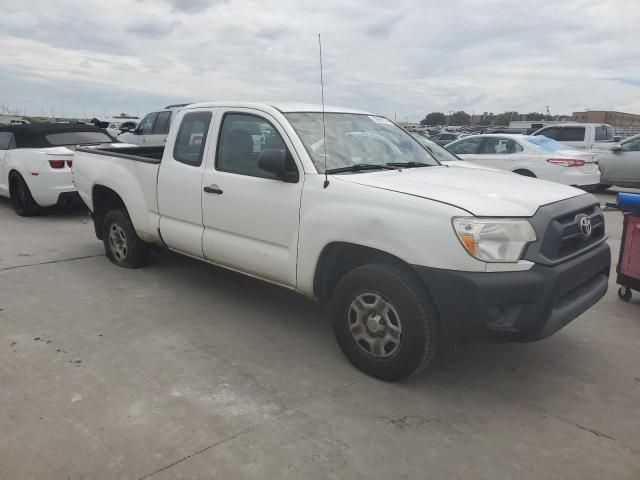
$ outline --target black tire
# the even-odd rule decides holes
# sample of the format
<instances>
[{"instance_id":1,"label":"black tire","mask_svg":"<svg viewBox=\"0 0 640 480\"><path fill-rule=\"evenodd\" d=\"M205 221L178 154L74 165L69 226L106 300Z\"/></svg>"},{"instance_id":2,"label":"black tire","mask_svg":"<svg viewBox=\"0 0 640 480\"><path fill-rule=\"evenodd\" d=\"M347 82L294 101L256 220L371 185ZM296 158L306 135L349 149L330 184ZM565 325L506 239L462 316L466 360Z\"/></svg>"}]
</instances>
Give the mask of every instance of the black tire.
<instances>
[{"instance_id":1,"label":"black tire","mask_svg":"<svg viewBox=\"0 0 640 480\"><path fill-rule=\"evenodd\" d=\"M40 206L36 203L25 181L21 175L17 173L13 173L10 177L10 199L15 212L20 216L27 217L39 214L41 210Z\"/></svg>"},{"instance_id":2,"label":"black tire","mask_svg":"<svg viewBox=\"0 0 640 480\"><path fill-rule=\"evenodd\" d=\"M528 170L523 169L519 169L512 172L523 176L534 178L537 178L535 174L532 172Z\"/></svg>"},{"instance_id":3,"label":"black tire","mask_svg":"<svg viewBox=\"0 0 640 480\"><path fill-rule=\"evenodd\" d=\"M338 283L334 291L331 305L333 330L339 345L344 354L357 368L374 377L387 381L397 381L413 375L428 365L436 354L439 341L439 317L435 306L424 286L400 267L384 264L368 264L354 269L346 274ZM353 307L353 303L368 296L382 298L393 309L393 315L388 313L383 327L383 331L372 334L368 326L363 320L366 315L370 319L375 312L370 311L353 320L360 315ZM374 348L371 344L368 352L361 340L357 341L352 332L362 326L361 332L370 340L373 335L378 335L383 343L387 337L387 330L391 323L396 327L400 325L399 341L395 344L393 339L379 348L379 356L370 351Z\"/></svg>"},{"instance_id":4,"label":"black tire","mask_svg":"<svg viewBox=\"0 0 640 480\"><path fill-rule=\"evenodd\" d=\"M625 302L627 302L631 301L632 297L632 292L630 288L626 287L620 287L618 290L618 294L619 298Z\"/></svg>"},{"instance_id":5,"label":"black tire","mask_svg":"<svg viewBox=\"0 0 640 480\"><path fill-rule=\"evenodd\" d=\"M142 241L137 235L127 212L121 209L109 211L104 218L103 227L103 239L106 255L112 263L118 266L128 268L139 268L147 264L150 256L150 250L149 245Z\"/></svg>"}]
</instances>

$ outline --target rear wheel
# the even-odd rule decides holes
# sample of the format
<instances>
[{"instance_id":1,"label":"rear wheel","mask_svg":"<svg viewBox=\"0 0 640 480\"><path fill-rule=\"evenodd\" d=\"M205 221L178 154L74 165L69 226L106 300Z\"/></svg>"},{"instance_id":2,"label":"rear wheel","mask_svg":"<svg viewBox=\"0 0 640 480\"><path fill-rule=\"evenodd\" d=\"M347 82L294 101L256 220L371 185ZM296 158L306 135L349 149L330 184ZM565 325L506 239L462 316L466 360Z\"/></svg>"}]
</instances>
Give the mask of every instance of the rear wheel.
<instances>
[{"instance_id":1,"label":"rear wheel","mask_svg":"<svg viewBox=\"0 0 640 480\"><path fill-rule=\"evenodd\" d=\"M353 364L367 374L386 381L397 381L416 373L426 366L436 354L439 338L439 322L436 308L422 285L400 267L383 264L367 264L348 272L338 283L335 289L332 302L332 320L334 333L341 350Z\"/></svg>"},{"instance_id":2,"label":"rear wheel","mask_svg":"<svg viewBox=\"0 0 640 480\"><path fill-rule=\"evenodd\" d=\"M138 237L131 221L126 211L121 209L109 211L105 217L103 225L103 241L107 257L116 265L127 268L140 268L148 263L150 251L149 246Z\"/></svg>"},{"instance_id":3,"label":"rear wheel","mask_svg":"<svg viewBox=\"0 0 640 480\"><path fill-rule=\"evenodd\" d=\"M15 211L18 215L27 217L36 215L40 212L40 208L33 198L27 184L21 175L17 173L13 173L10 178L10 200Z\"/></svg>"},{"instance_id":4,"label":"rear wheel","mask_svg":"<svg viewBox=\"0 0 640 480\"><path fill-rule=\"evenodd\" d=\"M532 172L528 170L524 169L519 169L512 172L523 176L537 178L535 174Z\"/></svg>"}]
</instances>

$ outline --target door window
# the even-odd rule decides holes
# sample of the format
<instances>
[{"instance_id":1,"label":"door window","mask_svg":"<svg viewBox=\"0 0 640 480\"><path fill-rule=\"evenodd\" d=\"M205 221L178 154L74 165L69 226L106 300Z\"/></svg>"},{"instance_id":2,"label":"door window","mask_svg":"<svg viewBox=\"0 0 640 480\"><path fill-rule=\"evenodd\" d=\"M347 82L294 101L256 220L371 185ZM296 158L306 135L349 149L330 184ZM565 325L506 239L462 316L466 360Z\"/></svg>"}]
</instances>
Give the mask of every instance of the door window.
<instances>
[{"instance_id":1,"label":"door window","mask_svg":"<svg viewBox=\"0 0 640 480\"><path fill-rule=\"evenodd\" d=\"M174 159L182 163L194 166L199 166L201 165L208 132L212 116L212 112L195 112L185 114L179 128L176 138L173 154Z\"/></svg>"},{"instance_id":2,"label":"door window","mask_svg":"<svg viewBox=\"0 0 640 480\"><path fill-rule=\"evenodd\" d=\"M614 133L612 128L607 126L597 126L595 129L595 142L614 142Z\"/></svg>"},{"instance_id":3,"label":"door window","mask_svg":"<svg viewBox=\"0 0 640 480\"><path fill-rule=\"evenodd\" d=\"M549 128L545 129L535 135L543 135L547 137L548 138L555 140L560 141L562 136L562 133L560 128L555 127L553 128Z\"/></svg>"},{"instance_id":4,"label":"door window","mask_svg":"<svg viewBox=\"0 0 640 480\"><path fill-rule=\"evenodd\" d=\"M640 137L635 139L634 139L621 144L621 148L620 146L621 151L640 151Z\"/></svg>"},{"instance_id":5,"label":"door window","mask_svg":"<svg viewBox=\"0 0 640 480\"><path fill-rule=\"evenodd\" d=\"M516 142L513 139L496 137L487 137L478 153L483 154L509 154L519 152L524 149Z\"/></svg>"},{"instance_id":6,"label":"door window","mask_svg":"<svg viewBox=\"0 0 640 480\"><path fill-rule=\"evenodd\" d=\"M279 150L286 151L290 169L293 171L297 168L281 136L272 124L263 118L254 115L229 113L224 116L220 132L219 143L217 151L216 170L251 176L270 178L276 178L273 174L264 171L258 165L258 159L261 152L265 150Z\"/></svg>"},{"instance_id":7,"label":"door window","mask_svg":"<svg viewBox=\"0 0 640 480\"><path fill-rule=\"evenodd\" d=\"M0 150L8 150L12 148L15 148L15 142L14 137L12 132L0 132Z\"/></svg>"},{"instance_id":8,"label":"door window","mask_svg":"<svg viewBox=\"0 0 640 480\"><path fill-rule=\"evenodd\" d=\"M483 139L479 137L469 137L459 141L452 145L447 145L447 149L453 153L458 155L463 154L475 154Z\"/></svg>"},{"instance_id":9,"label":"door window","mask_svg":"<svg viewBox=\"0 0 640 480\"><path fill-rule=\"evenodd\" d=\"M147 115L140 123L137 129L137 133L147 135L152 133L155 121L158 116L159 112L155 112Z\"/></svg>"},{"instance_id":10,"label":"door window","mask_svg":"<svg viewBox=\"0 0 640 480\"><path fill-rule=\"evenodd\" d=\"M567 127L562 129L562 136L561 141L584 141L585 137L585 127Z\"/></svg>"},{"instance_id":11,"label":"door window","mask_svg":"<svg viewBox=\"0 0 640 480\"><path fill-rule=\"evenodd\" d=\"M167 134L169 129L171 117L171 112L162 112L159 113L155 122L155 125L153 129L153 134Z\"/></svg>"}]
</instances>

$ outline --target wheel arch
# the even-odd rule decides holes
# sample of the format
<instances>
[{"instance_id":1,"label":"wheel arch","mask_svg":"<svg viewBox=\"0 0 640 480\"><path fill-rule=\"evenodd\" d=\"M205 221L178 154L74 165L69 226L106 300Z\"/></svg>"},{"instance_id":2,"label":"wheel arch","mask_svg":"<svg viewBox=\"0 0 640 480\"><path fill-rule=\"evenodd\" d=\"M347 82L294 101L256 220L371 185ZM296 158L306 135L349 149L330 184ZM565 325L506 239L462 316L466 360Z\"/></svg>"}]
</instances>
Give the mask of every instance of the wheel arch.
<instances>
[{"instance_id":1,"label":"wheel arch","mask_svg":"<svg viewBox=\"0 0 640 480\"><path fill-rule=\"evenodd\" d=\"M94 228L97 239L103 240L102 226L106 215L110 210L121 208L128 212L125 202L123 200L117 192L110 188L102 185L94 185L92 192L92 198L93 210L92 215L94 223Z\"/></svg>"},{"instance_id":2,"label":"wheel arch","mask_svg":"<svg viewBox=\"0 0 640 480\"><path fill-rule=\"evenodd\" d=\"M356 267L370 263L382 263L396 266L400 268L419 282L419 284L427 288L422 280L409 263L392 254L374 248L347 242L332 242L324 247L318 259L315 270L313 282L313 292L315 297L320 300L325 300L331 297L336 285L344 275Z\"/></svg>"}]
</instances>

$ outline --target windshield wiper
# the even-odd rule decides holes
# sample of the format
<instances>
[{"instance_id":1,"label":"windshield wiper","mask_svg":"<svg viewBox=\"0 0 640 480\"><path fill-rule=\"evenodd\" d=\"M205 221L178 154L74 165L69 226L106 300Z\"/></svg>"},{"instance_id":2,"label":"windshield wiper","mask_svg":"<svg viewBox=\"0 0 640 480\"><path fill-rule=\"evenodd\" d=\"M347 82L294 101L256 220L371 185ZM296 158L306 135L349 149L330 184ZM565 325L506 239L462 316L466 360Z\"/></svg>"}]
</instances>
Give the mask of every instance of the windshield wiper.
<instances>
[{"instance_id":1,"label":"windshield wiper","mask_svg":"<svg viewBox=\"0 0 640 480\"><path fill-rule=\"evenodd\" d=\"M393 167L409 168L426 167L434 166L435 165L420 162L410 161L408 162L390 162L385 165Z\"/></svg>"},{"instance_id":2,"label":"windshield wiper","mask_svg":"<svg viewBox=\"0 0 640 480\"><path fill-rule=\"evenodd\" d=\"M371 170L395 170L398 168L396 166L389 164L368 164L363 163L359 164L355 164L350 166L341 167L337 168L327 169L325 173L330 174L349 172L357 172Z\"/></svg>"}]
</instances>

